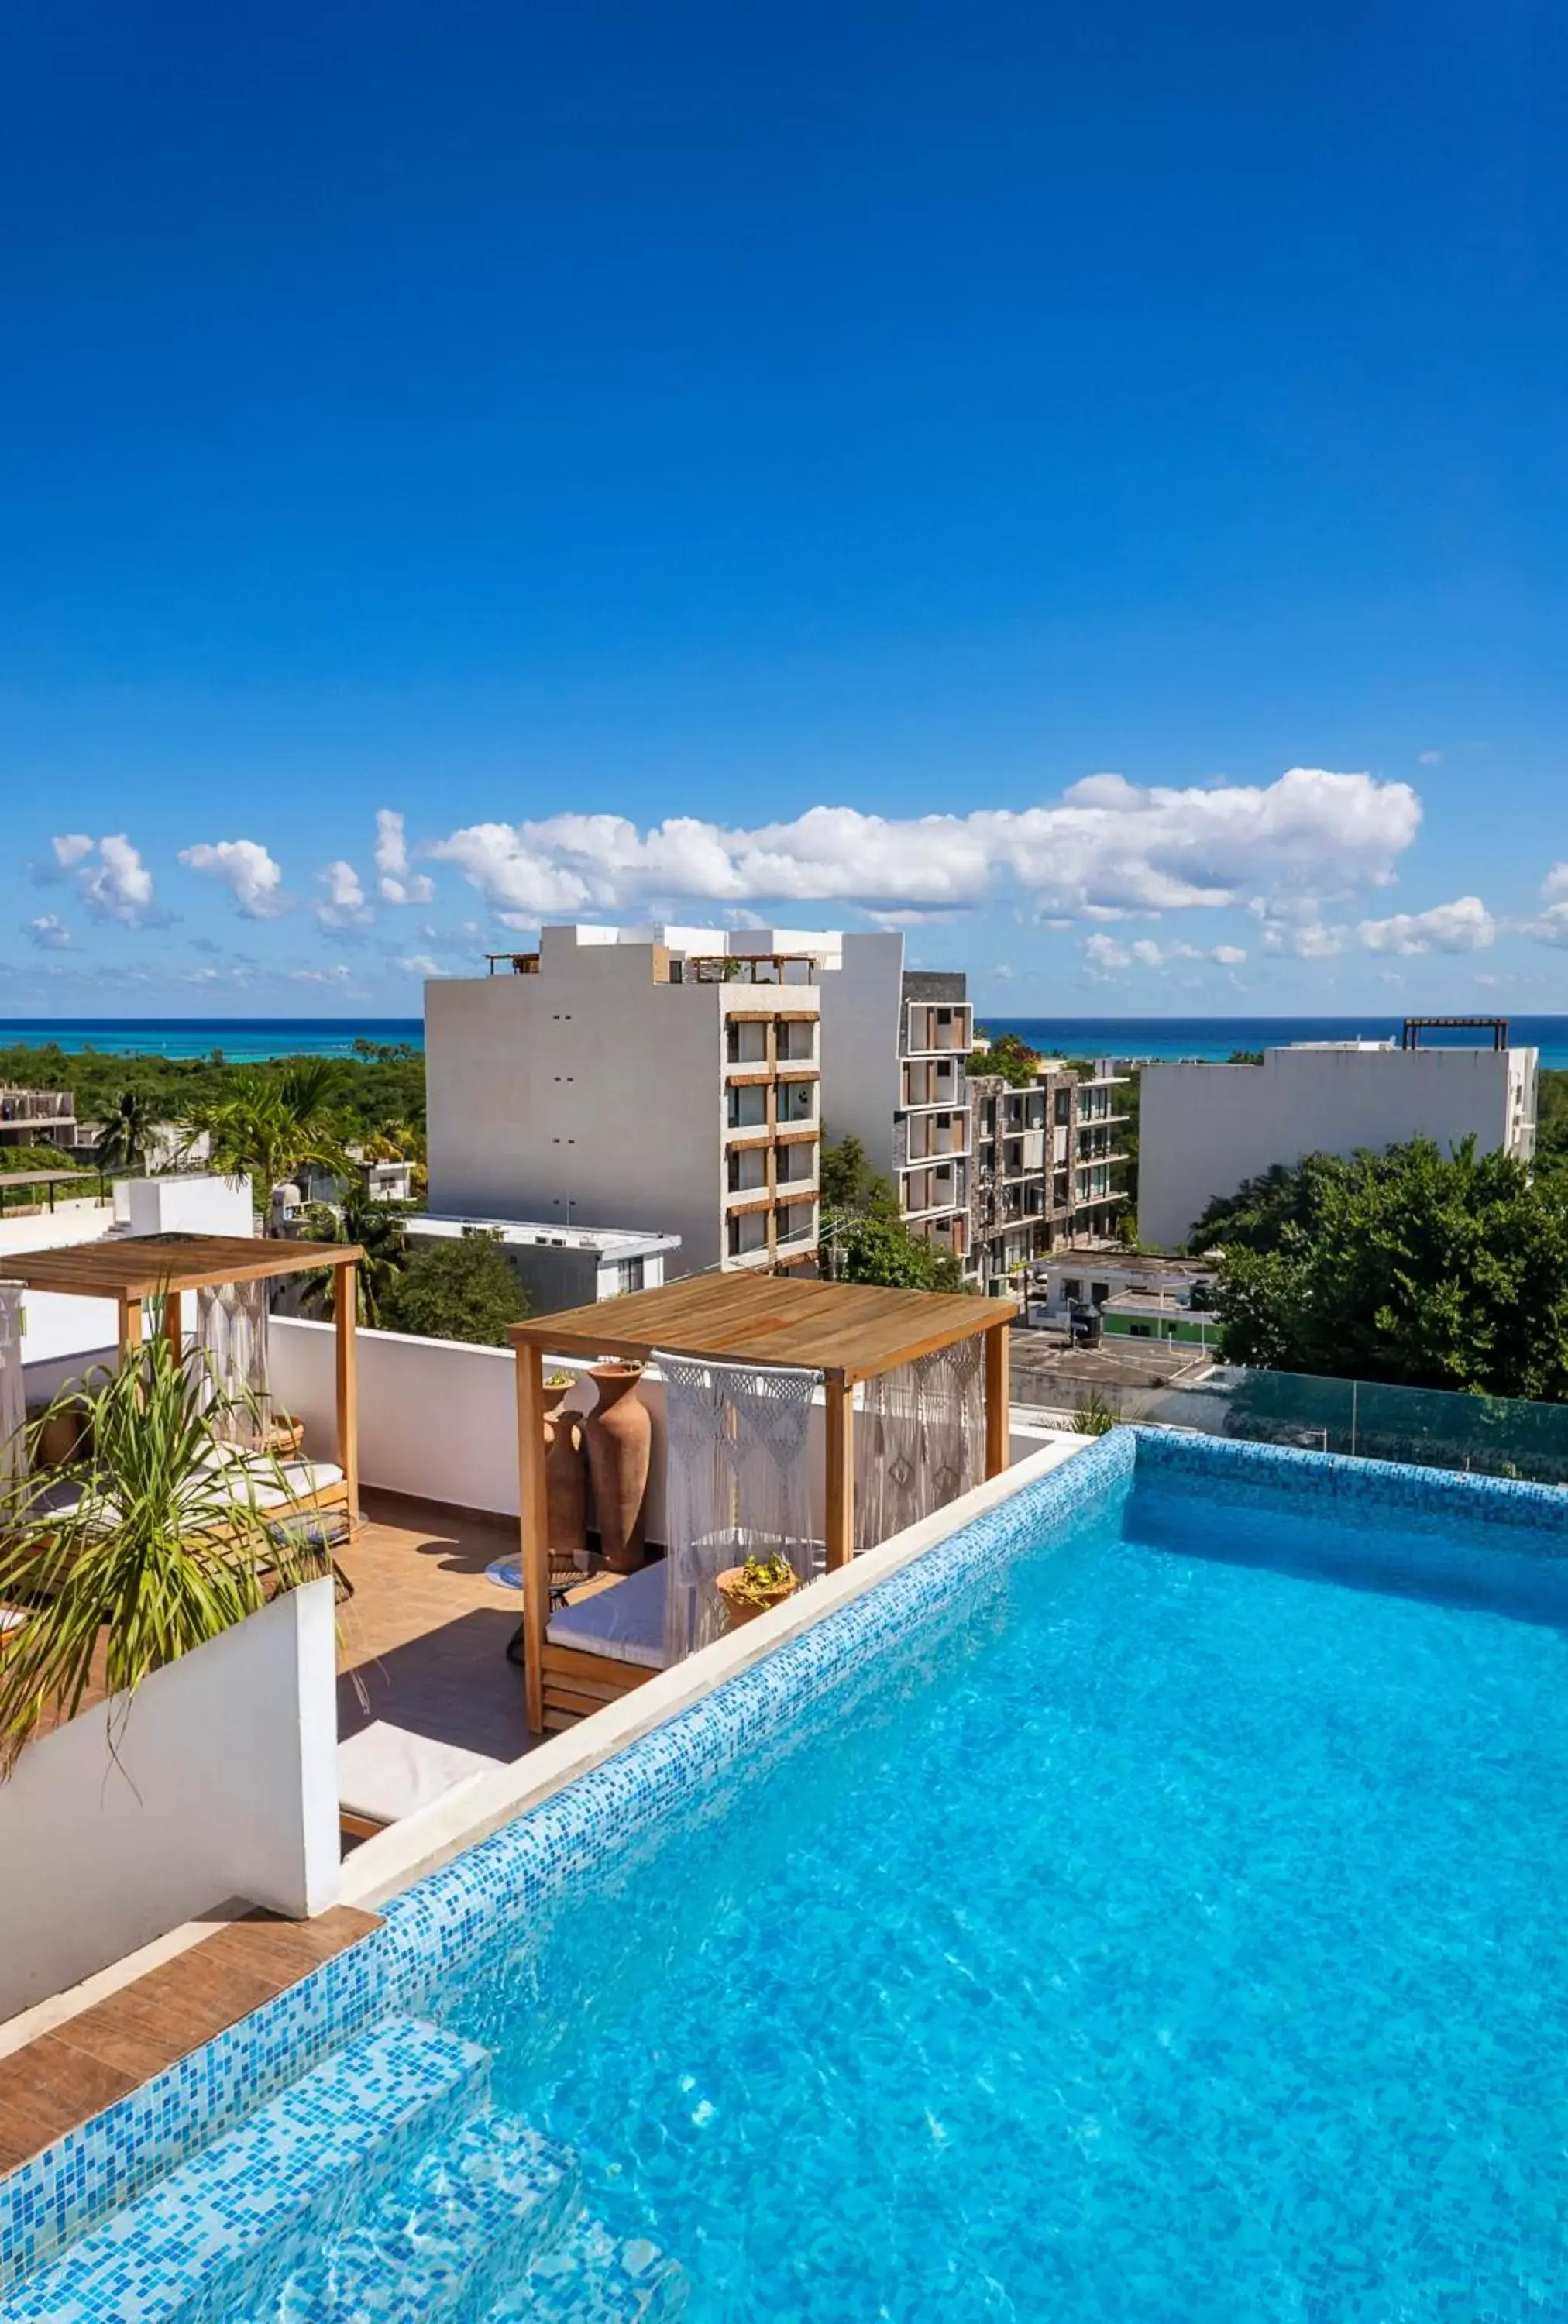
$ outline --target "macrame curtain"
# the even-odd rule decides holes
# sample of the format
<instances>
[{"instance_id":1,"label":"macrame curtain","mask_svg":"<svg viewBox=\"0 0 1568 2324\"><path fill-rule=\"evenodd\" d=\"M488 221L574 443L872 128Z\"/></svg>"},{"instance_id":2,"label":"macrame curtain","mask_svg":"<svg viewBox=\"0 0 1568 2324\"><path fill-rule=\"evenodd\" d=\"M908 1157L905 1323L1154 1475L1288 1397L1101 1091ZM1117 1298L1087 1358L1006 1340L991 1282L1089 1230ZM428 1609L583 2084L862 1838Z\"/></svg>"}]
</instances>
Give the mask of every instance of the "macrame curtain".
<instances>
[{"instance_id":1,"label":"macrame curtain","mask_svg":"<svg viewBox=\"0 0 1568 2324\"><path fill-rule=\"evenodd\" d=\"M259 1443L271 1423L267 1339L268 1286L265 1279L200 1288L198 1293L196 1334L198 1351L216 1390L235 1400L235 1406L217 1423L217 1434L244 1445Z\"/></svg>"},{"instance_id":2,"label":"macrame curtain","mask_svg":"<svg viewBox=\"0 0 1568 2324\"><path fill-rule=\"evenodd\" d=\"M782 1551L803 1582L810 1579L813 1561L809 1425L816 1373L700 1362L657 1354L667 1401L666 1661L672 1664L720 1636L725 1624L715 1577L747 1558Z\"/></svg>"},{"instance_id":3,"label":"macrame curtain","mask_svg":"<svg viewBox=\"0 0 1568 2324\"><path fill-rule=\"evenodd\" d=\"M15 1481L25 1473L26 1463L24 1438L25 1400L22 1337L23 1286L19 1282L0 1281L0 1486Z\"/></svg>"},{"instance_id":4,"label":"macrame curtain","mask_svg":"<svg viewBox=\"0 0 1568 2324\"><path fill-rule=\"evenodd\" d=\"M981 1480L984 1435L982 1340L977 1335L867 1380L855 1422L855 1550L869 1549L947 1504Z\"/></svg>"}]
</instances>

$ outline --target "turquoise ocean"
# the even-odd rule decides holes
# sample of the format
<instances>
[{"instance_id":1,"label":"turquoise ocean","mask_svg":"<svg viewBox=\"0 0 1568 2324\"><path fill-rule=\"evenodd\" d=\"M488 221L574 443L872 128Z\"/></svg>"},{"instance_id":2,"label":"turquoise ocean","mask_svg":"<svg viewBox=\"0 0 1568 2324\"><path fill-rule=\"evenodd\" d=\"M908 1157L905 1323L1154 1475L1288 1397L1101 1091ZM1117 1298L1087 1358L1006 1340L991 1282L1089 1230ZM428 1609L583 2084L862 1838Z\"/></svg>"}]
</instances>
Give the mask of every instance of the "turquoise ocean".
<instances>
[{"instance_id":1,"label":"turquoise ocean","mask_svg":"<svg viewBox=\"0 0 1568 2324\"><path fill-rule=\"evenodd\" d=\"M0 1019L0 1047L57 1045L69 1053L89 1049L117 1056L149 1054L171 1057L204 1056L217 1051L236 1064L291 1055L352 1056L355 1041L424 1045L420 1019L329 1018L181 1019ZM991 1031L1013 1030L1044 1053L1148 1059L1197 1058L1223 1061L1234 1052L1304 1040L1398 1038L1400 1017L1375 1011L1353 1018L1010 1018L980 1011L977 1019ZM1536 1047L1542 1066L1568 1069L1568 1016L1518 1016L1510 1020L1510 1038L1517 1045ZM1476 1036L1429 1034L1426 1040L1473 1041Z\"/></svg>"}]
</instances>

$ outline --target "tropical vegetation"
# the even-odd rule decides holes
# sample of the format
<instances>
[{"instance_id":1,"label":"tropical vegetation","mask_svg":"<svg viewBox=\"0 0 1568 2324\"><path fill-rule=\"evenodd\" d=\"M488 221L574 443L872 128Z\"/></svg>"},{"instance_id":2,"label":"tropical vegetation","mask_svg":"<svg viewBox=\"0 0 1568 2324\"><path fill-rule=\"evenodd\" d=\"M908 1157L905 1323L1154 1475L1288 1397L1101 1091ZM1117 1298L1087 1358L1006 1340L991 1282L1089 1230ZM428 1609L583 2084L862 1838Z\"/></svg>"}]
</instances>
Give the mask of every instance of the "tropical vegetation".
<instances>
[{"instance_id":1,"label":"tropical vegetation","mask_svg":"<svg viewBox=\"0 0 1568 2324\"><path fill-rule=\"evenodd\" d=\"M1452 1154L1420 1138L1380 1154L1363 1151L1348 1160L1320 1155L1261 1174L1206 1211L1194 1236L1194 1250L1219 1249L1214 1302L1226 1360L1281 1370L1554 1401L1568 1397L1568 1181L1499 1153L1479 1155L1471 1139Z\"/></svg>"},{"instance_id":2,"label":"tropical vegetation","mask_svg":"<svg viewBox=\"0 0 1568 2324\"><path fill-rule=\"evenodd\" d=\"M832 1279L894 1287L948 1291L964 1287L959 1260L903 1225L891 1180L872 1168L860 1140L848 1134L835 1144L825 1139L819 1167L820 1237L824 1270Z\"/></svg>"},{"instance_id":3,"label":"tropical vegetation","mask_svg":"<svg viewBox=\"0 0 1568 2324\"><path fill-rule=\"evenodd\" d=\"M338 1206L318 1203L309 1206L301 1239L332 1244L359 1246L364 1255L358 1266L358 1319L371 1328L384 1328L389 1305L409 1260L405 1207L374 1199L357 1179L346 1183ZM307 1309L326 1319L333 1319L343 1269L328 1265L303 1279L302 1294Z\"/></svg>"},{"instance_id":4,"label":"tropical vegetation","mask_svg":"<svg viewBox=\"0 0 1568 2324\"><path fill-rule=\"evenodd\" d=\"M525 1319L531 1311L528 1294L509 1263L499 1235L485 1230L467 1230L459 1237L415 1250L387 1289L381 1309L383 1326L397 1333L493 1346L507 1345L509 1325Z\"/></svg>"},{"instance_id":5,"label":"tropical vegetation","mask_svg":"<svg viewBox=\"0 0 1568 2324\"><path fill-rule=\"evenodd\" d=\"M100 1169L136 1173L146 1171L156 1147L157 1116L145 1096L136 1088L123 1089L116 1104L103 1121L94 1145L94 1157Z\"/></svg>"},{"instance_id":6,"label":"tropical vegetation","mask_svg":"<svg viewBox=\"0 0 1568 2324\"><path fill-rule=\"evenodd\" d=\"M970 1053L966 1070L973 1074L999 1075L1011 1086L1023 1088L1033 1084L1042 1063L1041 1056L1012 1031L988 1037L988 1047Z\"/></svg>"},{"instance_id":7,"label":"tropical vegetation","mask_svg":"<svg viewBox=\"0 0 1568 2324\"><path fill-rule=\"evenodd\" d=\"M354 1169L346 1150L339 1105L340 1069L335 1060L307 1058L292 1062L282 1075L273 1078L251 1070L239 1076L222 1099L197 1107L188 1118L191 1132L207 1134L210 1167L230 1176L250 1176L258 1211L268 1208L272 1189L307 1168L320 1169L347 1179Z\"/></svg>"},{"instance_id":8,"label":"tropical vegetation","mask_svg":"<svg viewBox=\"0 0 1568 2324\"><path fill-rule=\"evenodd\" d=\"M74 1717L90 1693L107 1692L122 1720L131 1696L153 1670L217 1637L262 1607L271 1593L321 1571L319 1554L281 1543L262 1508L226 1491L214 1444L233 1424L256 1422L254 1406L223 1389L208 1372L179 1358L160 1331L116 1370L92 1374L85 1387L65 1390L25 1427L25 1471L0 1488L0 1600L27 1610L0 1655L0 1775L7 1773L42 1720ZM62 1418L90 1422L74 1458L64 1467L42 1460L43 1438ZM261 1482L282 1484L278 1465L259 1455Z\"/></svg>"}]
</instances>

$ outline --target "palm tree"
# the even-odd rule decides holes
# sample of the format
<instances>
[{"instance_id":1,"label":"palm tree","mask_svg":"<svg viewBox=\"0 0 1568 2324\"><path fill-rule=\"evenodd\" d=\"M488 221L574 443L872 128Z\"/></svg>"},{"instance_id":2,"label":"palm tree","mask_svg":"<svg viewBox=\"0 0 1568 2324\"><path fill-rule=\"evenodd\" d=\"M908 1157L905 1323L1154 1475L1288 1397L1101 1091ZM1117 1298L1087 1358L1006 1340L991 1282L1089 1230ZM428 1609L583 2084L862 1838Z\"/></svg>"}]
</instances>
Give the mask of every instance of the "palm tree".
<instances>
[{"instance_id":1,"label":"palm tree","mask_svg":"<svg viewBox=\"0 0 1568 2324\"><path fill-rule=\"evenodd\" d=\"M211 1457L225 1423L243 1415L253 1425L259 1416L251 1399L228 1393L199 1365L183 1363L160 1331L111 1371L60 1394L24 1431L25 1471L0 1489L0 1600L32 1608L0 1655L0 1777L6 1774L46 1713L69 1720L100 1677L111 1698L129 1697L153 1670L217 1637L265 1603L272 1587L290 1587L324 1570L318 1554L274 1539L274 1513L233 1489L233 1471ZM91 1443L68 1467L44 1467L39 1457L44 1434L60 1416L78 1415L90 1395ZM275 1459L250 1455L246 1472L261 1485L289 1490ZM75 1489L74 1506L58 1490L61 1484Z\"/></svg>"},{"instance_id":2,"label":"palm tree","mask_svg":"<svg viewBox=\"0 0 1568 2324\"><path fill-rule=\"evenodd\" d=\"M327 1243L358 1244L365 1254L359 1267L359 1319L372 1329L382 1326L386 1300L404 1270L408 1257L404 1211L400 1205L376 1201L356 1180L346 1186L340 1206L315 1204L304 1238ZM308 1303L327 1320L335 1318L337 1291L344 1270L329 1266L303 1278L302 1287Z\"/></svg>"},{"instance_id":3,"label":"palm tree","mask_svg":"<svg viewBox=\"0 0 1568 2324\"><path fill-rule=\"evenodd\" d=\"M329 1059L303 1059L291 1064L278 1079L256 1072L238 1076L228 1095L195 1111L189 1130L208 1133L212 1167L229 1177L251 1176L258 1210L268 1213L273 1189L306 1167L315 1167L346 1178L353 1173L334 1111L339 1075Z\"/></svg>"},{"instance_id":4,"label":"palm tree","mask_svg":"<svg viewBox=\"0 0 1568 2324\"><path fill-rule=\"evenodd\" d=\"M154 1143L156 1127L149 1101L134 1089L122 1092L116 1109L101 1126L94 1148L95 1157L101 1170L145 1171Z\"/></svg>"}]
</instances>

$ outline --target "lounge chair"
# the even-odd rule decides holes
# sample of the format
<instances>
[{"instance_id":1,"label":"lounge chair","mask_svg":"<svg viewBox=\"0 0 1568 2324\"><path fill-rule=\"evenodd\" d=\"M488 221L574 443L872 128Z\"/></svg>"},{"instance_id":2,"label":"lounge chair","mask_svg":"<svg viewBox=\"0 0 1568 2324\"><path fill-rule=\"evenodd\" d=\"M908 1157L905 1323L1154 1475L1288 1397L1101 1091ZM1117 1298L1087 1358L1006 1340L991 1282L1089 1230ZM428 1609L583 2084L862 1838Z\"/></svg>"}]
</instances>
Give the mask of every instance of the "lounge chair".
<instances>
[{"instance_id":1,"label":"lounge chair","mask_svg":"<svg viewBox=\"0 0 1568 2324\"><path fill-rule=\"evenodd\" d=\"M474 1778L506 1763L453 1745L442 1743L387 1722L376 1721L339 1743L337 1754L340 1823L345 1833L364 1839L441 1800Z\"/></svg>"}]
</instances>

